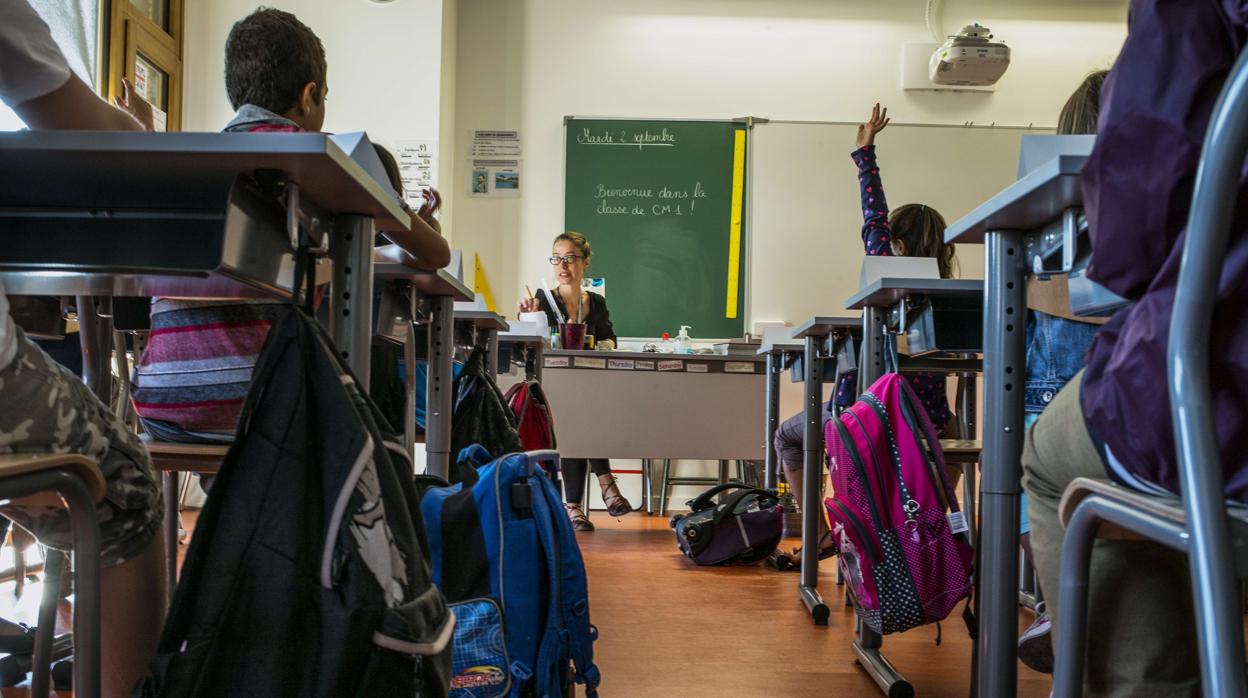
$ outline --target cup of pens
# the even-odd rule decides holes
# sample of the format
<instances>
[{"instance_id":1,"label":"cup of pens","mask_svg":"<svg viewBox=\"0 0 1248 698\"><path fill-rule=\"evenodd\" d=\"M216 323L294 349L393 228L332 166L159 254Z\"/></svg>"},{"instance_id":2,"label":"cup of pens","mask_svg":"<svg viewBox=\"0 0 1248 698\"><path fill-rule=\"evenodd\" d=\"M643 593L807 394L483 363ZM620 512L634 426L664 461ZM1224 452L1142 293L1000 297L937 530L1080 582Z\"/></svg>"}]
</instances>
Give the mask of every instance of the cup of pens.
<instances>
[{"instance_id":1,"label":"cup of pens","mask_svg":"<svg viewBox=\"0 0 1248 698\"><path fill-rule=\"evenodd\" d=\"M583 323L577 323L565 322L560 325L560 337L562 349L569 350L583 350L585 343L587 326Z\"/></svg>"}]
</instances>

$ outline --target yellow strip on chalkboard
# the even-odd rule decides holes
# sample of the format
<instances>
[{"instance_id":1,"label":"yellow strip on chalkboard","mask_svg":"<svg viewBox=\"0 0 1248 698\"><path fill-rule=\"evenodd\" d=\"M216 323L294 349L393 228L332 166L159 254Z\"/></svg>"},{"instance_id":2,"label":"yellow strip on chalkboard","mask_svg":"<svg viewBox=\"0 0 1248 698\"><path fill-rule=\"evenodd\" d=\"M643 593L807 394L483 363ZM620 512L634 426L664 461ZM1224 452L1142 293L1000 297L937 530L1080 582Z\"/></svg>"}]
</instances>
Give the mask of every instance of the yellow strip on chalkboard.
<instances>
[{"instance_id":1,"label":"yellow strip on chalkboard","mask_svg":"<svg viewBox=\"0 0 1248 698\"><path fill-rule=\"evenodd\" d=\"M744 180L745 140L747 132L743 129L735 130L734 146L730 230L730 243L728 263L728 282L727 287L726 318L735 319L738 315L738 301L742 216Z\"/></svg>"}]
</instances>

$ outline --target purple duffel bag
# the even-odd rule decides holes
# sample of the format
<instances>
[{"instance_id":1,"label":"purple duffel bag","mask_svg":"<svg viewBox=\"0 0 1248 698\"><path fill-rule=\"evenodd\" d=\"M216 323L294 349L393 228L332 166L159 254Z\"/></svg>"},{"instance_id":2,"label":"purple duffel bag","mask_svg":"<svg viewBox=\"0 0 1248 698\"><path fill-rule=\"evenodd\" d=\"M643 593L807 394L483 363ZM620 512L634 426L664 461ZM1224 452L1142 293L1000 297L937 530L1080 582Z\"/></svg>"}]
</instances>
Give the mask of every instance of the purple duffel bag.
<instances>
[{"instance_id":1,"label":"purple duffel bag","mask_svg":"<svg viewBox=\"0 0 1248 698\"><path fill-rule=\"evenodd\" d=\"M781 540L783 521L783 507L775 493L737 483L730 483L714 487L688 503L691 513L673 515L669 525L675 530L678 546L683 553L697 564L705 566L753 564L765 559L775 550ZM713 498L724 493L723 501L717 504Z\"/></svg>"}]
</instances>

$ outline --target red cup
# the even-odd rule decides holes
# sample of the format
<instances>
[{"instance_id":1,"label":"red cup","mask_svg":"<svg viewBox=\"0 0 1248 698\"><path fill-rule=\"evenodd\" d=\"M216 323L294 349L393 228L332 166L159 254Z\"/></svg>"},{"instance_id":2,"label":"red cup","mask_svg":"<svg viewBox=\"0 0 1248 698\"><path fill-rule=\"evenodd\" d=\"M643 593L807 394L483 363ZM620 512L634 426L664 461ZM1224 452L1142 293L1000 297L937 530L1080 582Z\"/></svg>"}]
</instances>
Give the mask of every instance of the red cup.
<instances>
[{"instance_id":1,"label":"red cup","mask_svg":"<svg viewBox=\"0 0 1248 698\"><path fill-rule=\"evenodd\" d=\"M583 323L563 323L560 327L560 339L562 348L566 350L582 350L584 347L587 326Z\"/></svg>"}]
</instances>

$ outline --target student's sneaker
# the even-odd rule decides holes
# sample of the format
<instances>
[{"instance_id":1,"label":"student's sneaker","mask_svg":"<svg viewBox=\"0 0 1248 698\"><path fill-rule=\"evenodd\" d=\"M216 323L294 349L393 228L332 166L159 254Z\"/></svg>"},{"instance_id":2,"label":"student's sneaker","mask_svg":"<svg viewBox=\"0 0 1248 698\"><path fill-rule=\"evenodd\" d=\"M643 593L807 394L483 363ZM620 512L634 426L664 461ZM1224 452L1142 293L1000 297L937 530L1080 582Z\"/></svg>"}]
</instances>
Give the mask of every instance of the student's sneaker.
<instances>
[{"instance_id":1,"label":"student's sneaker","mask_svg":"<svg viewBox=\"0 0 1248 698\"><path fill-rule=\"evenodd\" d=\"M1051 637L1051 625L1043 601L1036 605L1036 618L1018 640L1018 657L1023 664L1037 672L1048 674L1052 674L1054 669L1054 658Z\"/></svg>"}]
</instances>

